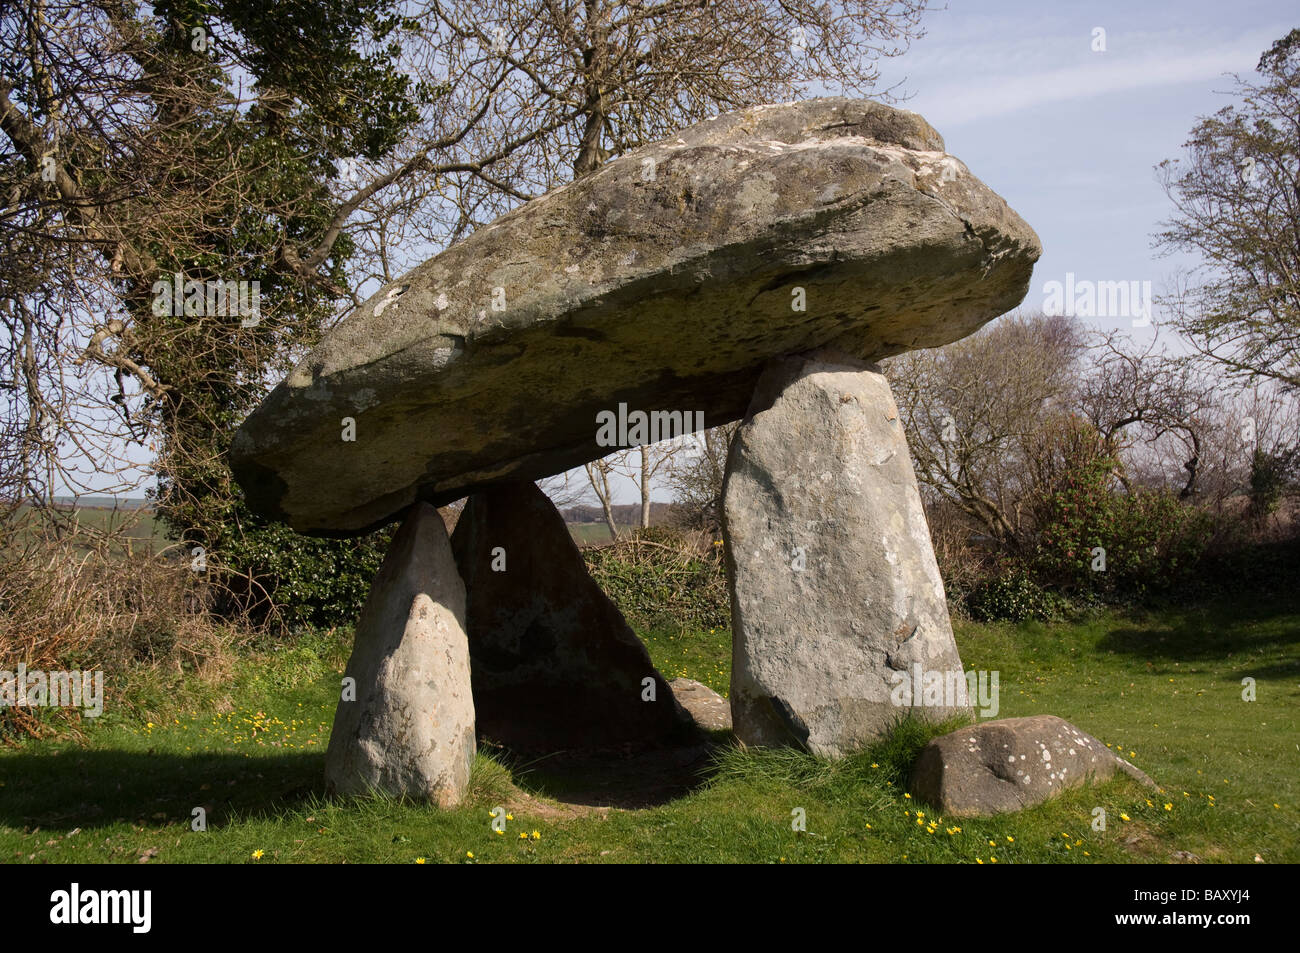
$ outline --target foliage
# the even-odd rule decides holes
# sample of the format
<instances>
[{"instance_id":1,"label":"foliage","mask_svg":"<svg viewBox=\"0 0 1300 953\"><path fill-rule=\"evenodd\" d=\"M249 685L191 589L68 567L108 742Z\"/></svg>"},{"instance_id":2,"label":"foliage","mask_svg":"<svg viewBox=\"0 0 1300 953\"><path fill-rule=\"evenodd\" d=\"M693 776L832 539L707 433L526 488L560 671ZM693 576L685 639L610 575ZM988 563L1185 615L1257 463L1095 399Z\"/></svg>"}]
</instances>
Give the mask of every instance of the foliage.
<instances>
[{"instance_id":1,"label":"foliage","mask_svg":"<svg viewBox=\"0 0 1300 953\"><path fill-rule=\"evenodd\" d=\"M1019 622L1029 620L1049 620L1061 617L1067 604L1063 598L1042 588L1024 567L1014 562L1007 562L999 573L976 584L966 596L965 607L972 618L978 621L1004 621Z\"/></svg>"},{"instance_id":2,"label":"foliage","mask_svg":"<svg viewBox=\"0 0 1300 953\"><path fill-rule=\"evenodd\" d=\"M609 546L585 549L584 553L590 573L631 624L637 627L689 626L700 628L728 627L730 623L730 604L720 546L702 545L686 534L664 527L650 527Z\"/></svg>"},{"instance_id":3,"label":"foliage","mask_svg":"<svg viewBox=\"0 0 1300 953\"><path fill-rule=\"evenodd\" d=\"M1168 590L1188 577L1205 551L1212 529L1209 515L1180 501L1170 490L1140 488L1122 493L1115 484L1119 462L1109 455L1094 426L1078 418L1065 418L1043 438L1046 447L1037 458L1040 491L1035 504L1038 534L1030 565L1039 583L1070 592L1141 594L1149 590Z\"/></svg>"},{"instance_id":4,"label":"foliage","mask_svg":"<svg viewBox=\"0 0 1300 953\"><path fill-rule=\"evenodd\" d=\"M1249 496L1252 517L1260 519L1275 513L1286 490L1294 487L1300 462L1300 446L1283 450L1269 451L1257 447L1253 453L1250 473Z\"/></svg>"},{"instance_id":5,"label":"foliage","mask_svg":"<svg viewBox=\"0 0 1300 953\"><path fill-rule=\"evenodd\" d=\"M279 523L272 523L250 517L247 525L219 553L218 569L224 573L234 601L259 621L272 617L291 627L349 625L354 623L364 604L392 537L391 527L356 539L335 540L304 536Z\"/></svg>"}]
</instances>

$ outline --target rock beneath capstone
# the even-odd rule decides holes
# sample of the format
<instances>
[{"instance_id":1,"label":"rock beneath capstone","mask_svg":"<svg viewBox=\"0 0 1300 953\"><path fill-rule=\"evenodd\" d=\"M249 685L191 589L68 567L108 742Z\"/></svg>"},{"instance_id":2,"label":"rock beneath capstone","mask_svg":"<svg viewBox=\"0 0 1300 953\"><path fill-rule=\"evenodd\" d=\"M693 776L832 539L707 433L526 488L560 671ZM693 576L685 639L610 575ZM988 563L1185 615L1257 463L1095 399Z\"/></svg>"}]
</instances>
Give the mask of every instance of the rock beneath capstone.
<instances>
[{"instance_id":1,"label":"rock beneath capstone","mask_svg":"<svg viewBox=\"0 0 1300 953\"><path fill-rule=\"evenodd\" d=\"M457 573L444 523L434 507L417 503L398 530L375 579L356 628L353 651L345 672L344 690L336 712L325 764L327 787L336 794L361 794L375 791L432 801L447 808L461 801L476 750L475 719L465 630L465 589ZM350 700L347 679L351 679L356 691Z\"/></svg>"},{"instance_id":2,"label":"rock beneath capstone","mask_svg":"<svg viewBox=\"0 0 1300 953\"><path fill-rule=\"evenodd\" d=\"M724 486L724 536L732 601L733 661L730 698L735 733L743 743L762 746L796 744L833 758L866 746L909 713L934 720L971 712L940 578L904 432L886 380L874 365L825 353L774 361L761 377L749 410L732 443ZM936 681L952 690L914 698L913 685Z\"/></svg>"},{"instance_id":3,"label":"rock beneath capstone","mask_svg":"<svg viewBox=\"0 0 1300 953\"><path fill-rule=\"evenodd\" d=\"M1095 738L1056 716L1039 715L984 722L931 740L922 750L912 772L911 793L944 813L957 816L983 816L1016 811L1037 804L1069 788L1081 786L1089 779L1104 780L1120 771L1154 789L1155 783L1143 772L1115 754Z\"/></svg>"},{"instance_id":4,"label":"rock beneath capstone","mask_svg":"<svg viewBox=\"0 0 1300 953\"><path fill-rule=\"evenodd\" d=\"M713 426L742 417L767 359L825 346L869 360L957 340L1021 302L1041 249L1035 233L994 193L944 150L943 139L919 115L872 102L833 98L746 109L690 127L675 137L637 150L514 210L385 287L325 336L238 430L232 446L231 466L253 509L310 534L349 535L382 525L416 499L442 505L489 483L540 478L606 455L613 449L598 442L597 414L661 412L645 435L616 435L622 443L654 442L668 428Z\"/></svg>"},{"instance_id":5,"label":"rock beneath capstone","mask_svg":"<svg viewBox=\"0 0 1300 953\"><path fill-rule=\"evenodd\" d=\"M668 683L677 700L700 728L707 730L730 730L732 726L730 704L727 699L703 683L688 678L680 677L672 680Z\"/></svg>"},{"instance_id":6,"label":"rock beneath capstone","mask_svg":"<svg viewBox=\"0 0 1300 953\"><path fill-rule=\"evenodd\" d=\"M485 489L470 497L451 540L467 593L467 627L478 726L482 735L517 751L549 751L626 745L672 744L696 740L693 724L651 662L648 651L592 577L559 512L535 483L516 483Z\"/></svg>"}]
</instances>

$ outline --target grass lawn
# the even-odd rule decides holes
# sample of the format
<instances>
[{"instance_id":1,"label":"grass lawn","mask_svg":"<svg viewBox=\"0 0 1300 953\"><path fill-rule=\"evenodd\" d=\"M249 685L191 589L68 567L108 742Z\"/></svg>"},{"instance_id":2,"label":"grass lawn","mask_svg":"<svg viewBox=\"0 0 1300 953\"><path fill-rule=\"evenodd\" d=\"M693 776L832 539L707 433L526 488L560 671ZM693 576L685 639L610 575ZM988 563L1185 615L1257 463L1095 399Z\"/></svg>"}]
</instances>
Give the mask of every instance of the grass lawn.
<instances>
[{"instance_id":1,"label":"grass lawn","mask_svg":"<svg viewBox=\"0 0 1300 953\"><path fill-rule=\"evenodd\" d=\"M0 751L0 859L13 862L528 862L890 862L1025 863L1300 861L1300 616L1294 599L1245 597L1211 606L1139 615L1107 614L1070 624L958 625L958 641L966 668L1000 671L1000 717L1052 712L1114 746L1163 786L1158 796L1125 779L1075 791L1019 814L984 820L940 818L907 795L906 771L931 729L910 722L872 751L833 764L791 751L746 752L721 742L706 779L694 791L652 807L632 810L569 803L550 797L567 786L545 763L508 767L484 750L477 758L468 803L449 812L387 800L329 802L322 794L323 760L346 646L338 635L310 634L291 646L246 657L220 694L142 690L146 715L114 708L88 729L85 743L39 741ZM728 632L654 632L645 638L664 676L688 675L725 692L730 655ZM511 814L503 834L493 832L489 812L500 805ZM1242 701L1242 678L1255 678L1256 702ZM190 830L195 807L206 811L207 831ZM1106 809L1106 830L1092 829L1094 807ZM797 808L806 816L806 832L791 830Z\"/></svg>"}]
</instances>

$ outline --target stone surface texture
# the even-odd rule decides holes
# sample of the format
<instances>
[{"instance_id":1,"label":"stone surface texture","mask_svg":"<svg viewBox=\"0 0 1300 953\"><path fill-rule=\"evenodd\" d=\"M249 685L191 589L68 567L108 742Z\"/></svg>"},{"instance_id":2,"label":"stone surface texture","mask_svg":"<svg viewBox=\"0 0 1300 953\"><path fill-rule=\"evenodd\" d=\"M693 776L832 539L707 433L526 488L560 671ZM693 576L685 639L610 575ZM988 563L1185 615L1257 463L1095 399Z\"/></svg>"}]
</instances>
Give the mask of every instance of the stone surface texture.
<instances>
[{"instance_id":1,"label":"stone surface texture","mask_svg":"<svg viewBox=\"0 0 1300 953\"><path fill-rule=\"evenodd\" d=\"M706 730L730 730L732 726L730 704L722 695L702 683L692 679L681 677L672 680L668 683L678 701L686 710L698 726Z\"/></svg>"},{"instance_id":2,"label":"stone surface texture","mask_svg":"<svg viewBox=\"0 0 1300 953\"><path fill-rule=\"evenodd\" d=\"M362 794L373 791L431 801L447 808L461 801L476 750L475 721L465 623L465 590L454 563L444 522L432 506L417 503L398 530L376 578L357 625L353 651L344 674L355 683L355 700L340 697L326 758L326 781L331 793Z\"/></svg>"},{"instance_id":3,"label":"stone surface texture","mask_svg":"<svg viewBox=\"0 0 1300 953\"><path fill-rule=\"evenodd\" d=\"M651 661L646 648L587 571L585 562L555 506L533 482L486 488L471 497L456 526L451 543L467 590L467 622L474 694L480 734L515 750L534 751L677 743L695 739L694 726Z\"/></svg>"},{"instance_id":4,"label":"stone surface texture","mask_svg":"<svg viewBox=\"0 0 1300 953\"><path fill-rule=\"evenodd\" d=\"M901 717L911 714L935 720L971 712L964 692L936 705L909 698L901 706L893 689L920 664L922 671L960 680L961 666L902 423L884 377L874 365L824 352L774 361L761 377L748 413L732 444L724 487L724 535L732 602L733 660L730 698L735 734L744 743L762 746L797 744L823 756L841 756L871 743Z\"/></svg>"},{"instance_id":5,"label":"stone surface texture","mask_svg":"<svg viewBox=\"0 0 1300 953\"><path fill-rule=\"evenodd\" d=\"M957 816L983 816L1016 811L1042 802L1064 790L1082 785L1089 780L1104 780L1121 771L1149 787L1156 787L1146 774L1113 753L1102 742L1055 715L1036 715L981 723L931 740L923 749L913 769L910 793L946 814Z\"/></svg>"},{"instance_id":6,"label":"stone surface texture","mask_svg":"<svg viewBox=\"0 0 1300 953\"><path fill-rule=\"evenodd\" d=\"M917 114L866 101L830 98L746 109L698 124L604 165L589 176L529 201L386 286L327 334L242 425L232 443L232 468L253 509L308 533L346 536L384 525L417 499L441 506L487 484L540 478L603 456L612 448L597 445L596 415L625 403L630 410L703 413L706 427L741 418L767 359L826 346L865 360L952 342L1020 303L1041 250L1035 232L945 148L942 138ZM353 420L356 440L343 440L345 417Z\"/></svg>"}]
</instances>

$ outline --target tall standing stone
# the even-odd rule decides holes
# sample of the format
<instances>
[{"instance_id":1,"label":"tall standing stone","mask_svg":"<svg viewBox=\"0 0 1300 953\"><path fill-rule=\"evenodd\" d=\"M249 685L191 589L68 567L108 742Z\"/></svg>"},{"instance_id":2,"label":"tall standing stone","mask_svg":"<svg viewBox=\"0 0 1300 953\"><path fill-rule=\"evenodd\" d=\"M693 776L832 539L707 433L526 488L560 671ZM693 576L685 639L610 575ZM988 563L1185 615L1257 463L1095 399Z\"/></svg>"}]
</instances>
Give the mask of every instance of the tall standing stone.
<instances>
[{"instance_id":1,"label":"tall standing stone","mask_svg":"<svg viewBox=\"0 0 1300 953\"><path fill-rule=\"evenodd\" d=\"M453 534L452 545L468 595L467 624L479 728L484 736L518 750L541 751L595 748L626 744L668 744L695 740L694 724L651 661L646 648L592 577L559 512L536 484L525 482L490 487L471 496Z\"/></svg>"},{"instance_id":2,"label":"tall standing stone","mask_svg":"<svg viewBox=\"0 0 1300 953\"><path fill-rule=\"evenodd\" d=\"M730 694L735 734L745 743L763 746L796 744L833 758L867 745L909 711L937 720L969 710L943 589L903 429L885 378L874 365L829 353L776 360L764 371L730 452L724 489L724 533L733 609L733 668ZM932 688L936 691L913 693L914 684Z\"/></svg>"},{"instance_id":3,"label":"tall standing stone","mask_svg":"<svg viewBox=\"0 0 1300 953\"><path fill-rule=\"evenodd\" d=\"M333 793L358 794L374 790L454 806L464 793L476 749L475 722L465 624L465 588L457 572L443 519L431 505L416 503L396 533L361 614L326 757L326 784Z\"/></svg>"}]
</instances>

